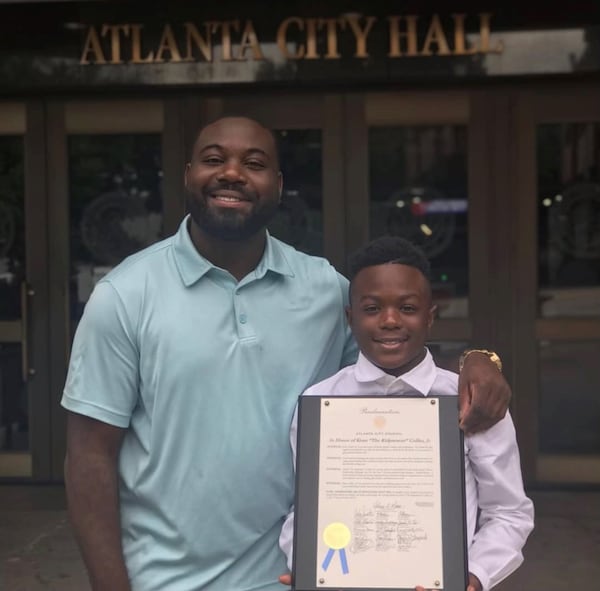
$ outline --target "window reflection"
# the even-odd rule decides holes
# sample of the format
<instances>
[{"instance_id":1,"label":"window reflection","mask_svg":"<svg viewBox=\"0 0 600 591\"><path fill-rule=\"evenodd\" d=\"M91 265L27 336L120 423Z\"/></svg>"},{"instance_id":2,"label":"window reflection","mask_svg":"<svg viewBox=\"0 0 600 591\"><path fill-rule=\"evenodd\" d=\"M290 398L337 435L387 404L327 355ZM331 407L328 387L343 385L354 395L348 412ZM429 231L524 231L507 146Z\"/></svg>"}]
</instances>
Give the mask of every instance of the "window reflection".
<instances>
[{"instance_id":1,"label":"window reflection","mask_svg":"<svg viewBox=\"0 0 600 591\"><path fill-rule=\"evenodd\" d=\"M0 136L0 320L16 320L20 318L20 285L25 277L24 194L24 165L23 142L21 136Z\"/></svg>"},{"instance_id":2,"label":"window reflection","mask_svg":"<svg viewBox=\"0 0 600 591\"><path fill-rule=\"evenodd\" d=\"M280 163L283 175L283 190L281 206L277 214L268 227L271 234L301 251L315 255L323 256L322 183L322 149L321 130L275 130L280 156Z\"/></svg>"},{"instance_id":3,"label":"window reflection","mask_svg":"<svg viewBox=\"0 0 600 591\"><path fill-rule=\"evenodd\" d=\"M71 270L71 319L78 320L95 284L113 267L126 257L160 239L162 230L162 199L161 136L157 134L124 134L120 135L78 135L69 137L70 223Z\"/></svg>"},{"instance_id":4,"label":"window reflection","mask_svg":"<svg viewBox=\"0 0 600 591\"><path fill-rule=\"evenodd\" d=\"M370 237L374 238L383 235L397 235L402 236L421 246L431 261L434 296L439 305L439 316L444 317L466 317L468 313L468 248L467 127L460 125L442 125L438 126L411 126L371 128L369 132L370 194Z\"/></svg>"},{"instance_id":5,"label":"window reflection","mask_svg":"<svg viewBox=\"0 0 600 591\"><path fill-rule=\"evenodd\" d=\"M540 125L537 132L538 176L538 203L539 229L538 234L540 315L545 317L560 316L600 316L600 123L567 123Z\"/></svg>"},{"instance_id":6,"label":"window reflection","mask_svg":"<svg viewBox=\"0 0 600 591\"><path fill-rule=\"evenodd\" d=\"M24 149L22 136L0 136L0 321L17 321L21 319L21 306L20 302L21 284L25 279L25 231L24 208ZM24 451L29 449L29 415L27 393L22 377L21 357L22 353L21 344L16 342L1 342L5 334L0 334L0 451Z\"/></svg>"},{"instance_id":7,"label":"window reflection","mask_svg":"<svg viewBox=\"0 0 600 591\"><path fill-rule=\"evenodd\" d=\"M540 383L541 387L539 416L540 420L539 437L540 449L541 453L556 454L566 453L581 454L600 454L600 373L597 368L600 357L600 342L582 343L559 343L543 342L540 346Z\"/></svg>"}]
</instances>

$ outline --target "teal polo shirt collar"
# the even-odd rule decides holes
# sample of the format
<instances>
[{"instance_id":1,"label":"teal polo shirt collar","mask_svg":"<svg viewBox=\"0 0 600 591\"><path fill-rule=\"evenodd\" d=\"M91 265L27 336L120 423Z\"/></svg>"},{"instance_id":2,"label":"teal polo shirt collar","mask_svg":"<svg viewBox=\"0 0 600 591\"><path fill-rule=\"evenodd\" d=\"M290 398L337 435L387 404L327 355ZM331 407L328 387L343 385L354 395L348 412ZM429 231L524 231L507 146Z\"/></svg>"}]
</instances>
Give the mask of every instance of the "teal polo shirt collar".
<instances>
[{"instance_id":1,"label":"teal polo shirt collar","mask_svg":"<svg viewBox=\"0 0 600 591\"><path fill-rule=\"evenodd\" d=\"M178 230L173 239L173 247L175 262L183 283L187 287L191 286L211 270L218 268L198 253L191 239L188 229L188 222L190 215L188 214L181 223ZM280 244L267 233L267 239L265 251L262 258L254 272L254 279L260 279L269 271L292 278L294 274Z\"/></svg>"}]
</instances>

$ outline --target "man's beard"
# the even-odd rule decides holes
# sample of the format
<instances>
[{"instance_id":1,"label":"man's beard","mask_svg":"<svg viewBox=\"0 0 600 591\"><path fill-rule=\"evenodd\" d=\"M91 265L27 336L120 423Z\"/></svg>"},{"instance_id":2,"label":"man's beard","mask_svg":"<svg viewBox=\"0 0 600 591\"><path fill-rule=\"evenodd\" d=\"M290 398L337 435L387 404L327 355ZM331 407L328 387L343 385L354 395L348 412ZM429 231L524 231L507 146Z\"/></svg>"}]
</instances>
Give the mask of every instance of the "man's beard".
<instances>
[{"instance_id":1,"label":"man's beard","mask_svg":"<svg viewBox=\"0 0 600 591\"><path fill-rule=\"evenodd\" d=\"M231 209L224 208L217 210L207 206L207 200L211 198L203 195L200 200L189 193L186 198L187 207L194 222L204 232L212 237L225 241L243 241L262 231L276 214L279 207L277 200L269 200L253 209L249 214Z\"/></svg>"}]
</instances>

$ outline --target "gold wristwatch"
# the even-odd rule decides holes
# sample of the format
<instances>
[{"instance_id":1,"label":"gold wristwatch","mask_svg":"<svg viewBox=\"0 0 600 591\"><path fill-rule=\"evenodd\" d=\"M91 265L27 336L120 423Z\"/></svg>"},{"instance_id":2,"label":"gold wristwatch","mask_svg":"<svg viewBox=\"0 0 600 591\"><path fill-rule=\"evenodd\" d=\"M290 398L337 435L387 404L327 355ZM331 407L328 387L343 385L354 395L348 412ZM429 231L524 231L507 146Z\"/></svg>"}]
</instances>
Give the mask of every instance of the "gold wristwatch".
<instances>
[{"instance_id":1,"label":"gold wristwatch","mask_svg":"<svg viewBox=\"0 0 600 591\"><path fill-rule=\"evenodd\" d=\"M459 372L462 371L466 358L472 353L481 353L487 356L497 367L500 372L502 372L502 362L499 356L496 352L483 349L469 349L464 351L461 355L459 359Z\"/></svg>"}]
</instances>

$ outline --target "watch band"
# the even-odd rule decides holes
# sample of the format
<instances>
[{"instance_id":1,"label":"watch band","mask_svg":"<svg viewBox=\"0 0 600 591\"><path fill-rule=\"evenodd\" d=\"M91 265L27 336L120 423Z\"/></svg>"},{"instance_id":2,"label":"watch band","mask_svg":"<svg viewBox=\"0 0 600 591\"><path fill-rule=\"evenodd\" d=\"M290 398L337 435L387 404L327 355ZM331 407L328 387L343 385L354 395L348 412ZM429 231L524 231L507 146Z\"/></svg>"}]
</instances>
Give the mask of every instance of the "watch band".
<instances>
[{"instance_id":1,"label":"watch band","mask_svg":"<svg viewBox=\"0 0 600 591\"><path fill-rule=\"evenodd\" d=\"M500 372L502 372L502 362L499 356L496 352L488 350L482 349L469 349L464 351L461 355L459 359L459 372L462 371L466 358L472 353L476 352L481 353L487 356L497 367Z\"/></svg>"}]
</instances>

